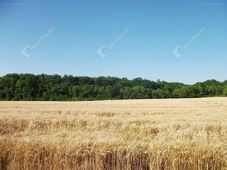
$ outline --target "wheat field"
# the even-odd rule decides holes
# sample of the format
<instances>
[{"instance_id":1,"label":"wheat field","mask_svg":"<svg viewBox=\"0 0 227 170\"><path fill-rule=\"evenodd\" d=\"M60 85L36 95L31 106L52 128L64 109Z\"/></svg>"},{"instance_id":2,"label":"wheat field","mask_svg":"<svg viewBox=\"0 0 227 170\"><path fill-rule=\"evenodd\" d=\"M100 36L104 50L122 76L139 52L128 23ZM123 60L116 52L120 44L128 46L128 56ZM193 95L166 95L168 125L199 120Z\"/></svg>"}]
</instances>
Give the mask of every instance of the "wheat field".
<instances>
[{"instance_id":1,"label":"wheat field","mask_svg":"<svg viewBox=\"0 0 227 170\"><path fill-rule=\"evenodd\" d=\"M45 169L56 170L66 170L70 169L87 170L116 170L120 169L129 170L217 170L227 170L227 98L203 98L201 99L159 99L139 100L68 102L0 102L0 170L41 170Z\"/></svg>"}]
</instances>

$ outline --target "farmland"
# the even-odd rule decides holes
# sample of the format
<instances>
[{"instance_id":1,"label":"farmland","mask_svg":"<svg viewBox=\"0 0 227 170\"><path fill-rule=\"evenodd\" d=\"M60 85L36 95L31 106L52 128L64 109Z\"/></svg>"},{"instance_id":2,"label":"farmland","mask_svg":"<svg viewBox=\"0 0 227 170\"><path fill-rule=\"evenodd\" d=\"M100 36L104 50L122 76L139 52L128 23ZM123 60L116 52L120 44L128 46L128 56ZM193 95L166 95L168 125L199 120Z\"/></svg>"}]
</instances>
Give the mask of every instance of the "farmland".
<instances>
[{"instance_id":1,"label":"farmland","mask_svg":"<svg viewBox=\"0 0 227 170\"><path fill-rule=\"evenodd\" d=\"M207 170L227 170L227 98L222 97L218 98L214 98L188 99L158 99L136 100L121 100L70 102L46 102L4 101L0 102L0 170L10 169L76 169L80 170L109 169L125 169L129 170L133 169L166 170L196 169Z\"/></svg>"}]
</instances>

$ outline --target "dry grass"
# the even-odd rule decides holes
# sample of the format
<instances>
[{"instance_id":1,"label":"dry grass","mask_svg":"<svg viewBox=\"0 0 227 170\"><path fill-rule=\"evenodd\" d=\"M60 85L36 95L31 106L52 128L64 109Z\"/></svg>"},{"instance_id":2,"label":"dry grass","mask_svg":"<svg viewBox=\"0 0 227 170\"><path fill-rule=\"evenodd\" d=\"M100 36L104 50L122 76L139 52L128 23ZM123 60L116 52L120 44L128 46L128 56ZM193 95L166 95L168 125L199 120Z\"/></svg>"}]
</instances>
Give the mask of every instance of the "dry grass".
<instances>
[{"instance_id":1,"label":"dry grass","mask_svg":"<svg viewBox=\"0 0 227 170\"><path fill-rule=\"evenodd\" d=\"M129 170L133 169L162 170L227 170L227 98L205 98L203 99L176 99L152 100L99 101L85 102L0 102L0 170L10 169L43 169L54 169L52 170L65 169L91 170L98 169L125 169Z\"/></svg>"}]
</instances>

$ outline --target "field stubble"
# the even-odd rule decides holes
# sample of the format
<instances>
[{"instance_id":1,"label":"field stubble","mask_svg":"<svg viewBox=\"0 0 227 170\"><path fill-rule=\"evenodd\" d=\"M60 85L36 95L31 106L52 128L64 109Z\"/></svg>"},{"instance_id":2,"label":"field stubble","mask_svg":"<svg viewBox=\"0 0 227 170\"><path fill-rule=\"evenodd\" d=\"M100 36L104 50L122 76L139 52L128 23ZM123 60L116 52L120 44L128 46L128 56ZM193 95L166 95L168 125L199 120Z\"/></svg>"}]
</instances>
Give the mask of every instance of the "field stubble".
<instances>
[{"instance_id":1,"label":"field stubble","mask_svg":"<svg viewBox=\"0 0 227 170\"><path fill-rule=\"evenodd\" d=\"M227 98L204 98L202 99L176 99L152 100L99 101L85 102L0 102L0 170L10 169L76 169L80 170L107 169L116 169L179 170L191 169L212 170L227 170Z\"/></svg>"}]
</instances>

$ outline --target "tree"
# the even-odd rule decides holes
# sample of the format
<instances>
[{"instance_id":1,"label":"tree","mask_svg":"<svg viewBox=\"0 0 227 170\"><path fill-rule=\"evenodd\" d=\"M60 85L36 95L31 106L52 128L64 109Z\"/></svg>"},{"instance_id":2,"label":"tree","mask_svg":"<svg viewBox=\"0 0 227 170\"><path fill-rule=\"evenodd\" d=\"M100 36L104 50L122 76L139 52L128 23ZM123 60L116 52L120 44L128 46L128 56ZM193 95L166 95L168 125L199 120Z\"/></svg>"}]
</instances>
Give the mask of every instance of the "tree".
<instances>
[{"instance_id":1,"label":"tree","mask_svg":"<svg viewBox=\"0 0 227 170\"><path fill-rule=\"evenodd\" d=\"M92 98L92 85L86 84L84 86L83 84L82 90L79 97L85 99L86 100L90 100L88 99Z\"/></svg>"},{"instance_id":2,"label":"tree","mask_svg":"<svg viewBox=\"0 0 227 170\"><path fill-rule=\"evenodd\" d=\"M40 74L42 75L24 74L18 74L14 73L12 74L8 74L0 78L0 100L59 100L57 101L66 100L92 100L115 99L134 99L157 98L185 98L213 96L227 96L227 81L221 82L214 80L208 80L203 82L199 82L193 85L187 85L177 82L168 83L168 82L158 80L157 82L144 79L139 77L129 81L127 78L107 77L103 77L103 76L95 78L85 76L75 77L68 75L61 76L56 74L52 75Z\"/></svg>"},{"instance_id":3,"label":"tree","mask_svg":"<svg viewBox=\"0 0 227 170\"><path fill-rule=\"evenodd\" d=\"M69 89L69 94L71 98L71 100L79 100L80 93L80 89L79 85L73 85L75 86L71 86Z\"/></svg>"},{"instance_id":4,"label":"tree","mask_svg":"<svg viewBox=\"0 0 227 170\"><path fill-rule=\"evenodd\" d=\"M105 89L105 98L108 99L113 99L113 90L112 86L108 85L107 85Z\"/></svg>"},{"instance_id":5,"label":"tree","mask_svg":"<svg viewBox=\"0 0 227 170\"><path fill-rule=\"evenodd\" d=\"M175 98L181 98L181 89L174 89L174 91L172 93L172 97Z\"/></svg>"},{"instance_id":6,"label":"tree","mask_svg":"<svg viewBox=\"0 0 227 170\"><path fill-rule=\"evenodd\" d=\"M223 96L227 97L227 85L223 90Z\"/></svg>"},{"instance_id":7,"label":"tree","mask_svg":"<svg viewBox=\"0 0 227 170\"><path fill-rule=\"evenodd\" d=\"M140 86L134 86L132 89L132 93L131 93L133 98L136 99L142 99L147 98L146 94L146 90L143 86L139 85Z\"/></svg>"},{"instance_id":8,"label":"tree","mask_svg":"<svg viewBox=\"0 0 227 170\"><path fill-rule=\"evenodd\" d=\"M132 88L126 87L123 89L123 99L130 99L131 89Z\"/></svg>"}]
</instances>

